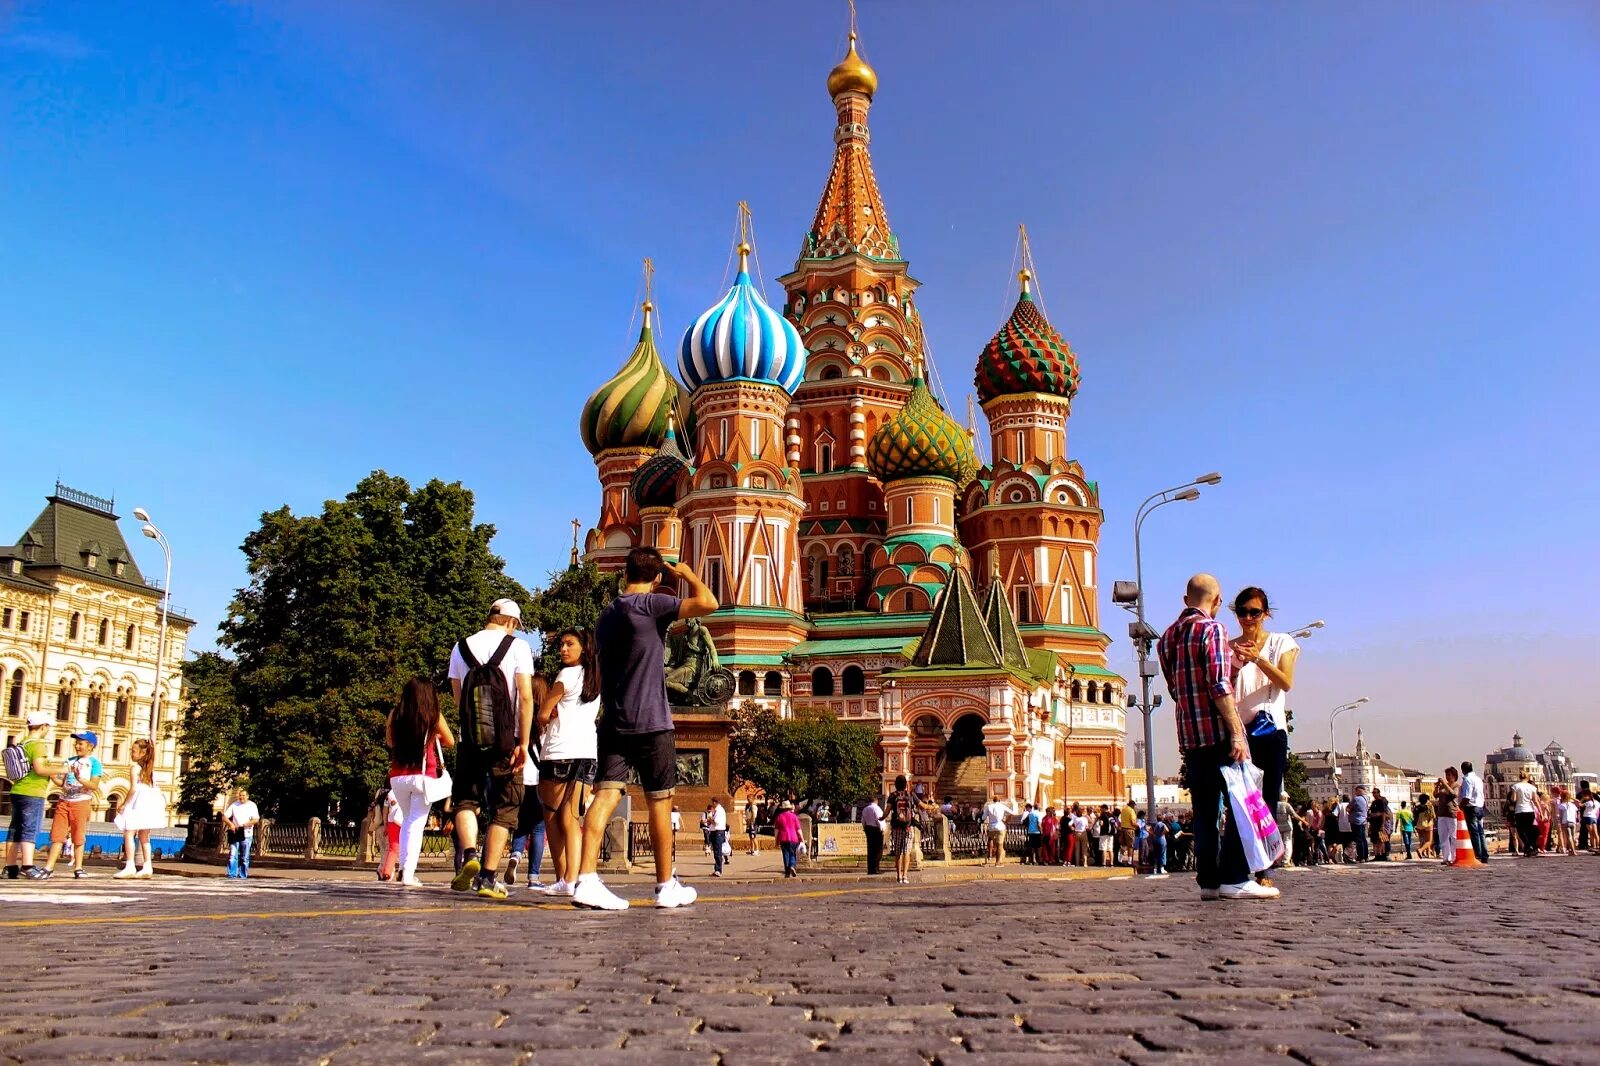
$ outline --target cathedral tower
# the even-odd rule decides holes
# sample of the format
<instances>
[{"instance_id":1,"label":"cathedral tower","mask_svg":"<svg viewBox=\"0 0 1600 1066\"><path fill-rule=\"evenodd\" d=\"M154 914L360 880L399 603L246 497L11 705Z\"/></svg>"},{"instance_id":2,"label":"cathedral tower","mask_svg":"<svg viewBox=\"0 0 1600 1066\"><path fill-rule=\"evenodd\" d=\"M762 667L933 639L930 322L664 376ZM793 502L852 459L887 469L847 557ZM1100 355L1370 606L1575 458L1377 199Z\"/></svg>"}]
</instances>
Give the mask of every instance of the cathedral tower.
<instances>
[{"instance_id":1,"label":"cathedral tower","mask_svg":"<svg viewBox=\"0 0 1600 1066\"><path fill-rule=\"evenodd\" d=\"M587 400L580 419L580 432L585 446L594 458L603 492L599 521L586 537L584 557L608 571L620 569L629 550L641 542L641 526L637 509L630 500L629 483L635 472L665 439L674 416L681 425L688 410L687 395L661 358L653 336L653 306L647 298L643 306L643 324L636 345L620 370Z\"/></svg>"},{"instance_id":2,"label":"cathedral tower","mask_svg":"<svg viewBox=\"0 0 1600 1066\"><path fill-rule=\"evenodd\" d=\"M800 478L786 456L784 431L791 395L804 376L807 354L794 327L764 301L748 273L749 243L740 242L738 275L731 290L687 329L681 345L680 372L692 389L691 408L695 422L688 493L678 501L685 555L723 605L706 623L724 659L731 664L773 660L805 637L797 531L803 514Z\"/></svg>"},{"instance_id":3,"label":"cathedral tower","mask_svg":"<svg viewBox=\"0 0 1600 1066\"><path fill-rule=\"evenodd\" d=\"M780 279L786 290L786 314L796 327L809 353L806 379L795 391L787 426L791 460L802 472L807 510L800 541L805 567L805 604L813 610L864 608L870 587L864 559L885 532L883 487L868 473L867 442L909 399L912 380L921 374L924 355L923 330L912 299L919 283L909 275L874 176L867 116L879 83L876 72L860 57L852 30L848 52L826 79L836 118L833 163L794 271Z\"/></svg>"}]
</instances>

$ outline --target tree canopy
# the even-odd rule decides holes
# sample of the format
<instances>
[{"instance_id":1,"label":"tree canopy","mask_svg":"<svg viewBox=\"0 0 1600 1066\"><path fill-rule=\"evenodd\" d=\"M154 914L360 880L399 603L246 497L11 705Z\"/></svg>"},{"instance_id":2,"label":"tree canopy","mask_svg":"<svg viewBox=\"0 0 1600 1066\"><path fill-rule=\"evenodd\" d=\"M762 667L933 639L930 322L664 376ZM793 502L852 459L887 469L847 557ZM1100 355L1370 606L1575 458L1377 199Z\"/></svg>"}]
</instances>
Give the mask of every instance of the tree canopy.
<instances>
[{"instance_id":1,"label":"tree canopy","mask_svg":"<svg viewBox=\"0 0 1600 1066\"><path fill-rule=\"evenodd\" d=\"M734 712L735 725L730 736L730 772L734 779L751 782L771 796L824 799L835 809L842 809L880 792L879 768L875 752L876 732L866 724L841 722L830 710L798 707L791 719L780 719L774 710L747 704Z\"/></svg>"},{"instance_id":2,"label":"tree canopy","mask_svg":"<svg viewBox=\"0 0 1600 1066\"><path fill-rule=\"evenodd\" d=\"M584 562L578 566L550 572L546 587L534 593L525 617L528 627L539 632L561 631L570 628L593 629L601 611L618 593L618 579L616 575L603 575L593 562ZM540 665L541 671L552 675L560 668L555 647L546 647Z\"/></svg>"},{"instance_id":3,"label":"tree canopy","mask_svg":"<svg viewBox=\"0 0 1600 1066\"><path fill-rule=\"evenodd\" d=\"M260 526L243 543L249 582L233 599L218 642L236 658L228 666L203 656L189 667L190 698L184 714L181 741L190 763L187 800L246 776L262 809L284 819L324 816L359 817L387 771L382 724L405 681L420 675L443 687L451 644L482 626L489 603L505 595L529 605L530 592L504 572L504 562L490 550L495 527L475 522L473 494L460 484L432 480L414 489L403 479L375 470L342 500L328 500L319 515L295 516L287 506L262 515Z\"/></svg>"}]
</instances>

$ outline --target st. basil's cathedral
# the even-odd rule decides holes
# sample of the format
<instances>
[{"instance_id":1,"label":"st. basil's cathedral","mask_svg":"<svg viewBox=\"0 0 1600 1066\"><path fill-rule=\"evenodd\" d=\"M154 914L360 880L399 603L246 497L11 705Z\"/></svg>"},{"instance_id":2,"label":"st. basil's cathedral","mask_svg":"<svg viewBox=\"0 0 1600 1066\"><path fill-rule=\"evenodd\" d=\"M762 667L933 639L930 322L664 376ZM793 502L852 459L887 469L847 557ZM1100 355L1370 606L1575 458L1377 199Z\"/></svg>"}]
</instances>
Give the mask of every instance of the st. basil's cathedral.
<instances>
[{"instance_id":1,"label":"st. basil's cathedral","mask_svg":"<svg viewBox=\"0 0 1600 1066\"><path fill-rule=\"evenodd\" d=\"M784 714L809 706L877 727L885 786L899 773L963 804L986 800L1108 802L1126 795L1124 680L1106 666L1109 637L1100 629L1096 556L1101 523L1098 489L1068 452L1067 425L1080 380L1076 356L1038 307L1025 269L1012 315L977 356L974 383L990 432L990 463L979 467L973 430L954 420L929 390L920 297L873 174L868 116L879 81L850 36L848 53L826 79L837 117L832 165L794 270L783 276L784 307L770 307L748 273L749 245L740 243L738 277L725 296L689 324L680 344L675 377L657 347L649 301L638 343L618 373L594 393L582 411L581 434L596 463L603 494L599 521L586 537L585 557L607 572L619 570L630 548L646 544L688 561L724 605L704 622L722 659L738 678L733 702L765 702ZM713 768L706 792L726 793ZM725 751L707 761L726 769Z\"/></svg>"}]
</instances>

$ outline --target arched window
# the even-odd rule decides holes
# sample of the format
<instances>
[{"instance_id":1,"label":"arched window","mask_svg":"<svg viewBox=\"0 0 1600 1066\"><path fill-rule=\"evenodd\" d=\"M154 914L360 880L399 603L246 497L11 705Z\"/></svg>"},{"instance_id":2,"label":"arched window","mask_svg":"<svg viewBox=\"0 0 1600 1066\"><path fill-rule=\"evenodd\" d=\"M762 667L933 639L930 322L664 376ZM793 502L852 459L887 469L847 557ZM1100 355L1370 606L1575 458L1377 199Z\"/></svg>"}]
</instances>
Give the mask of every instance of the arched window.
<instances>
[{"instance_id":1,"label":"arched window","mask_svg":"<svg viewBox=\"0 0 1600 1066\"><path fill-rule=\"evenodd\" d=\"M58 693L56 716L57 722L70 723L73 709L74 693L70 683L65 683Z\"/></svg>"},{"instance_id":2,"label":"arched window","mask_svg":"<svg viewBox=\"0 0 1600 1066\"><path fill-rule=\"evenodd\" d=\"M835 692L833 673L826 667L818 667L812 671L812 694L818 696L833 696Z\"/></svg>"},{"instance_id":3,"label":"arched window","mask_svg":"<svg viewBox=\"0 0 1600 1066\"><path fill-rule=\"evenodd\" d=\"M78 639L80 634L81 622L81 614L75 611L71 616L68 629L68 635L69 639Z\"/></svg>"},{"instance_id":4,"label":"arched window","mask_svg":"<svg viewBox=\"0 0 1600 1066\"><path fill-rule=\"evenodd\" d=\"M842 369L836 365L830 365L824 368L821 377L822 380L830 380L842 378Z\"/></svg>"},{"instance_id":5,"label":"arched window","mask_svg":"<svg viewBox=\"0 0 1600 1066\"><path fill-rule=\"evenodd\" d=\"M1112 685L1108 683L1102 687L1102 702L1108 705L1114 703L1114 691Z\"/></svg>"},{"instance_id":6,"label":"arched window","mask_svg":"<svg viewBox=\"0 0 1600 1066\"><path fill-rule=\"evenodd\" d=\"M756 674L752 671L747 670L740 673L738 679L738 694L742 696L755 696L756 682Z\"/></svg>"},{"instance_id":7,"label":"arched window","mask_svg":"<svg viewBox=\"0 0 1600 1066\"><path fill-rule=\"evenodd\" d=\"M123 729L127 728L129 716L130 699L126 689L118 691L114 706L114 712L113 723L116 728Z\"/></svg>"},{"instance_id":8,"label":"arched window","mask_svg":"<svg viewBox=\"0 0 1600 1066\"><path fill-rule=\"evenodd\" d=\"M122 798L119 793L112 793L107 800L106 820L110 821L114 820L120 808Z\"/></svg>"},{"instance_id":9,"label":"arched window","mask_svg":"<svg viewBox=\"0 0 1600 1066\"><path fill-rule=\"evenodd\" d=\"M109 621L103 618L99 623L97 633L97 643L101 646L107 646L109 639Z\"/></svg>"},{"instance_id":10,"label":"arched window","mask_svg":"<svg viewBox=\"0 0 1600 1066\"><path fill-rule=\"evenodd\" d=\"M1074 702L1082 702L1082 683L1075 680L1071 685L1071 700Z\"/></svg>"},{"instance_id":11,"label":"arched window","mask_svg":"<svg viewBox=\"0 0 1600 1066\"><path fill-rule=\"evenodd\" d=\"M832 456L832 444L822 444L819 449L819 457L818 472L828 472L833 469Z\"/></svg>"},{"instance_id":12,"label":"arched window","mask_svg":"<svg viewBox=\"0 0 1600 1066\"><path fill-rule=\"evenodd\" d=\"M852 665L845 668L842 675L842 684L843 694L847 696L858 695L863 695L865 690L865 683L864 672L860 667Z\"/></svg>"},{"instance_id":13,"label":"arched window","mask_svg":"<svg viewBox=\"0 0 1600 1066\"><path fill-rule=\"evenodd\" d=\"M777 671L768 671L765 676L763 684L763 695L770 697L780 697L782 693L782 674Z\"/></svg>"},{"instance_id":14,"label":"arched window","mask_svg":"<svg viewBox=\"0 0 1600 1066\"><path fill-rule=\"evenodd\" d=\"M124 646L125 650L131 650L134 648L136 631L134 625L130 624L126 629L124 641Z\"/></svg>"},{"instance_id":15,"label":"arched window","mask_svg":"<svg viewBox=\"0 0 1600 1066\"><path fill-rule=\"evenodd\" d=\"M97 687L91 690L87 701L86 722L88 726L98 726L101 720L102 704L102 695L100 689Z\"/></svg>"},{"instance_id":16,"label":"arched window","mask_svg":"<svg viewBox=\"0 0 1600 1066\"><path fill-rule=\"evenodd\" d=\"M21 717L25 680L25 674L21 668L17 668L13 673L10 680L10 688L7 698L7 714L12 717Z\"/></svg>"}]
</instances>

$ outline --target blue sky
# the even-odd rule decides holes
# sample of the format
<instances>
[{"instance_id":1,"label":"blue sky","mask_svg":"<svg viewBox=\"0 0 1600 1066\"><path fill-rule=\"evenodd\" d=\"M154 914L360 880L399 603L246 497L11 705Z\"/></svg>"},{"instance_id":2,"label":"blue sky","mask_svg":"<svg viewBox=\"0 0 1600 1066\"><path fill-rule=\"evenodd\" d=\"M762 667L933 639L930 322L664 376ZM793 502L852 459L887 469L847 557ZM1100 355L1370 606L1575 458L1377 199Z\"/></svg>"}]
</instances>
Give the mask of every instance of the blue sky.
<instances>
[{"instance_id":1,"label":"blue sky","mask_svg":"<svg viewBox=\"0 0 1600 1066\"><path fill-rule=\"evenodd\" d=\"M1146 524L1145 565L1153 616L1173 614L1184 577L1199 568L1271 591L1285 623L1327 619L1302 658L1297 745L1326 744L1326 709L1360 694L1371 748L1428 769L1508 743L1513 728L1538 745L1559 737L1586 767L1600 769L1593 697L1575 669L1597 637L1595 358L1600 348L1600 17L1586 4L1052 4L864 3L863 48L882 80L872 114L874 161L893 227L923 286L920 305L950 403L964 413L974 357L1012 305L1016 224L1028 223L1046 308L1084 369L1068 447L1103 488L1102 576L1132 576L1131 510L1145 494L1216 468L1226 479L1197 503L1169 506ZM634 335L640 257L654 256L666 334L721 296L737 200L750 201L766 287L792 264L830 163L833 118L823 79L845 45L845 5L416 3L147 5L57 2L0 5L0 366L9 385L0 514L20 534L55 479L153 511L175 545L174 599L197 617L202 648L244 575L238 546L264 509L314 510L372 469L466 482L513 573L531 584L565 560L572 518L595 519L598 488L575 427L583 398L623 360ZM1171 717L1158 720L1158 767L1171 762ZM1105 604L1104 628L1121 638L1125 618ZM1132 677L1126 639L1111 662Z\"/></svg>"}]
</instances>

